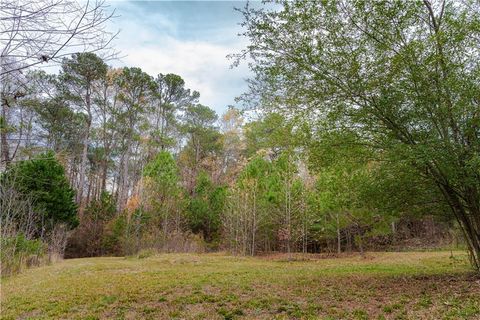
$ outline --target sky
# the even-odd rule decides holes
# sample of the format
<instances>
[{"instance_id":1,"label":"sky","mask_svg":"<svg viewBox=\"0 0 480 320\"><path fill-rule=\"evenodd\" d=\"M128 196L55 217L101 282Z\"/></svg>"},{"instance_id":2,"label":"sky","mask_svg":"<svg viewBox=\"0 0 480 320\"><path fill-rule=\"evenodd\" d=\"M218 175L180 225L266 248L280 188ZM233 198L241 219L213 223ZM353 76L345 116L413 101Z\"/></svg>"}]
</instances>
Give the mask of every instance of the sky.
<instances>
[{"instance_id":1,"label":"sky","mask_svg":"<svg viewBox=\"0 0 480 320\"><path fill-rule=\"evenodd\" d=\"M120 53L120 60L110 63L115 66L139 67L155 78L159 73L174 73L179 75L186 81L186 87L200 92L200 103L210 107L220 114L224 112L228 105L235 105L234 98L246 91L245 79L250 75L246 63L241 63L240 67L231 68L232 60L227 59L226 55L239 52L248 45L248 40L237 35L242 29L238 24L243 20L240 12L234 10L235 7L243 7L246 3L242 1L111 1L107 3L116 10L117 17L112 24L121 31L113 44Z\"/></svg>"}]
</instances>

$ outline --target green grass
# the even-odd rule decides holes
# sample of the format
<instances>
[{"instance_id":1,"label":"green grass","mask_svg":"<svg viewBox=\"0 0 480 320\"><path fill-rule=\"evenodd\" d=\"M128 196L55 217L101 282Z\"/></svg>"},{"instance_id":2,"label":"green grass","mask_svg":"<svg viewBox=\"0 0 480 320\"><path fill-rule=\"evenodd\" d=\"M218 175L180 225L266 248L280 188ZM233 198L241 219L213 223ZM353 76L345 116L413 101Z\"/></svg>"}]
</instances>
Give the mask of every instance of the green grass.
<instances>
[{"instance_id":1,"label":"green grass","mask_svg":"<svg viewBox=\"0 0 480 320\"><path fill-rule=\"evenodd\" d=\"M368 253L364 259L358 256L339 258L287 261L282 255L260 258L246 258L215 254L196 255L182 254L153 255L141 258L94 258L66 260L57 264L28 270L22 274L2 280L2 319L236 319L476 319L480 318L480 280L471 271L464 253L455 252L456 259L450 259L450 252L406 252L402 253Z\"/></svg>"}]
</instances>

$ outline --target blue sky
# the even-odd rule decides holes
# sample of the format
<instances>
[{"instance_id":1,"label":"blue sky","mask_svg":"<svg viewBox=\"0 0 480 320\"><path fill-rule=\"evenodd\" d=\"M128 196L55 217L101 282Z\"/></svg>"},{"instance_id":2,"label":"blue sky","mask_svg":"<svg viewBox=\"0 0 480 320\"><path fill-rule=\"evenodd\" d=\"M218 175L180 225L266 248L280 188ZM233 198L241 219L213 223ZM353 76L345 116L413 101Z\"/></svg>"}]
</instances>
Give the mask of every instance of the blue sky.
<instances>
[{"instance_id":1,"label":"blue sky","mask_svg":"<svg viewBox=\"0 0 480 320\"><path fill-rule=\"evenodd\" d=\"M242 20L241 14L233 9L236 7L243 7L246 3L242 1L110 1L109 5L116 10L118 17L114 22L114 27L121 30L113 45L121 52L122 60L112 63L116 66L135 66L140 67L154 77L159 73L175 73L183 77L188 88L199 91L201 95L200 102L211 107L220 114L224 111L229 104L234 104L234 98L246 90L245 78L249 77L249 72L245 62L240 67L230 68L232 62L225 57L229 54L238 52L248 44L247 39L237 36L242 28L238 25Z\"/></svg>"}]
</instances>

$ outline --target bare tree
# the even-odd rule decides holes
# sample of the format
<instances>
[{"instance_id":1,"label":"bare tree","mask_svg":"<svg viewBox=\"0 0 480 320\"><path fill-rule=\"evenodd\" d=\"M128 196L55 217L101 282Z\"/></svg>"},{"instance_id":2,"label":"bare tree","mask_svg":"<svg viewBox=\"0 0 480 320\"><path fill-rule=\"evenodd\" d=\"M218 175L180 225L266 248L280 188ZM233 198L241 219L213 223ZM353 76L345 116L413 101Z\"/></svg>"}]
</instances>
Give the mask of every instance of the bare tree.
<instances>
[{"instance_id":1,"label":"bare tree","mask_svg":"<svg viewBox=\"0 0 480 320\"><path fill-rule=\"evenodd\" d=\"M114 11L110 11L104 0L87 1L63 0L38 0L34 1L16 0L3 0L0 9L0 36L1 50L0 59L1 63L0 74L0 80L3 84L6 75L34 66L50 62L60 62L62 58L76 52L93 52L102 51L105 55L110 56L115 53L108 51L111 40L117 35L108 30L107 23L114 15Z\"/></svg>"},{"instance_id":2,"label":"bare tree","mask_svg":"<svg viewBox=\"0 0 480 320\"><path fill-rule=\"evenodd\" d=\"M14 189L12 182L4 179L0 184L0 235L2 239L6 239L6 238L16 234L21 233L31 239L38 230L36 230L37 216L34 211L33 206L33 200Z\"/></svg>"},{"instance_id":3,"label":"bare tree","mask_svg":"<svg viewBox=\"0 0 480 320\"><path fill-rule=\"evenodd\" d=\"M10 155L10 148L7 137L8 131L8 120L11 112L10 108L21 98L25 95L27 83L23 70L51 62L58 63L64 57L76 52L96 52L101 51L104 58L112 58L116 53L110 49L110 43L116 35L108 30L107 23L114 15L114 10L110 11L103 0L88 1L64 0L39 0L35 1L15 0L3 0L0 9L0 72L1 94L1 117L3 121L0 127L2 164L8 165L13 158L16 148Z\"/></svg>"}]
</instances>

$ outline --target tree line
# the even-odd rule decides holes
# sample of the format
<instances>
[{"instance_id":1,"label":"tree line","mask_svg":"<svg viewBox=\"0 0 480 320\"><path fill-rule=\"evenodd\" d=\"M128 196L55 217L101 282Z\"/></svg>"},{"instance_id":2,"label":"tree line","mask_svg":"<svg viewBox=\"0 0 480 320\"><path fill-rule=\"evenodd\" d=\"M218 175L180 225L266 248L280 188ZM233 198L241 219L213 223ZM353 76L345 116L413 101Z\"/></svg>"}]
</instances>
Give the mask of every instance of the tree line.
<instances>
[{"instance_id":1,"label":"tree line","mask_svg":"<svg viewBox=\"0 0 480 320\"><path fill-rule=\"evenodd\" d=\"M475 30L475 14L457 15L451 6L432 8L430 3L280 2L282 10L244 8L246 35L254 44L236 58L251 57L255 78L250 80L250 90L240 100L262 112L255 114L252 110L230 106L221 117L209 107L199 103L200 93L186 87L185 81L176 74L150 75L136 67L113 68L93 52L76 53L62 59L58 75L32 69L23 73L20 85L17 77L8 78L2 88L1 149L2 222L9 221L9 227L2 229L2 246L34 253L51 248L70 257L137 254L143 250L167 252L226 250L235 254L255 255L267 252L337 252L386 248L410 237L447 238L462 231L474 265L478 266L477 177L478 136L473 67L446 48L460 44L473 53L471 38L460 36L464 30ZM446 37L436 29L441 20L459 35ZM304 30L305 37L296 37L297 30ZM399 21L386 21L387 16L398 17ZM313 22L320 18L323 30ZM465 18L465 24L454 23ZM419 27L415 33L409 26Z\"/></svg>"},{"instance_id":2,"label":"tree line","mask_svg":"<svg viewBox=\"0 0 480 320\"><path fill-rule=\"evenodd\" d=\"M213 109L198 103L200 94L187 88L183 79L176 74L159 74L154 78L136 67L112 68L94 53L80 53L64 59L58 75L37 71L28 72L28 88L13 102L9 102L8 115L3 118L5 147L1 150L5 168L4 181L11 181L11 188L31 198L34 214L43 216L36 220L37 230L53 231L55 224L62 223L73 229L65 246L67 256L91 256L107 254L133 254L147 248L163 251L181 251L225 249L238 254L251 255L270 251L305 252L363 250L368 246L367 239L387 238L400 214L417 215L409 204L425 195L429 183L408 170L384 165L373 148L359 143L360 137L353 133L329 134L318 132L305 122L272 112L246 122L244 113L231 105L220 118ZM57 207L39 206L39 194L48 191L35 184L44 181L54 184L54 176L64 182L54 185L50 197ZM384 200L389 191L400 198L392 207L392 199ZM350 140L349 147L338 148L333 145ZM413 181L417 187L414 193L407 190ZM416 211L433 210L434 204ZM405 176L399 182L399 171ZM409 194L398 195L400 190Z\"/></svg>"},{"instance_id":3,"label":"tree line","mask_svg":"<svg viewBox=\"0 0 480 320\"><path fill-rule=\"evenodd\" d=\"M415 172L409 188L424 195L413 208L436 204L441 207L435 211L446 219L454 219L460 228L468 247L473 266L480 270L480 230L479 103L478 96L480 7L475 1L339 1L330 2L320 1L272 1L276 6L247 7L243 10L245 35L250 41L250 46L236 56L238 62L246 56L254 61L249 64L255 75L250 82L251 91L243 96L250 102L263 108L303 119L319 132L327 132L332 135L350 133L358 137L358 143L369 145L375 152L375 158L401 170L397 175L408 176L411 169ZM418 179L423 180L427 185L417 184Z\"/></svg>"}]
</instances>

